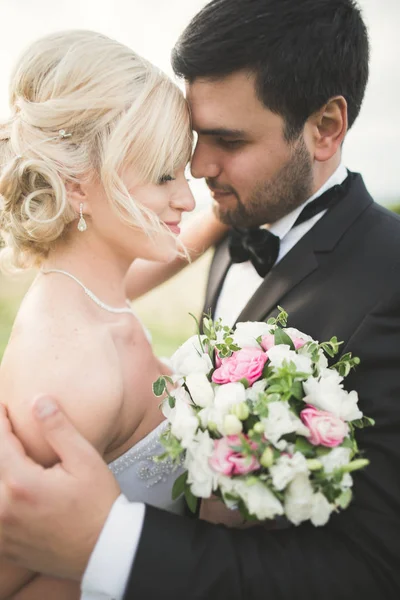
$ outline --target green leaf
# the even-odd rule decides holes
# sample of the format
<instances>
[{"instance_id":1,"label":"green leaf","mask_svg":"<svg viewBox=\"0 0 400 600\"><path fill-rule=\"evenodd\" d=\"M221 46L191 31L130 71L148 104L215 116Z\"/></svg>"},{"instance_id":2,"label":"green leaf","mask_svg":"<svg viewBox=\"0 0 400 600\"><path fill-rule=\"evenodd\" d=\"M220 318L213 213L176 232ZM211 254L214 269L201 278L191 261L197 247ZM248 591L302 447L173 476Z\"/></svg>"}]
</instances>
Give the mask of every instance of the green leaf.
<instances>
[{"instance_id":1,"label":"green leaf","mask_svg":"<svg viewBox=\"0 0 400 600\"><path fill-rule=\"evenodd\" d=\"M316 453L315 448L315 446L310 443L306 438L300 436L296 438L295 446L295 450L298 451L303 454L306 458L314 458Z\"/></svg>"},{"instance_id":2,"label":"green leaf","mask_svg":"<svg viewBox=\"0 0 400 600\"><path fill-rule=\"evenodd\" d=\"M168 395L168 402L171 409L172 407L172 410L175 406L175 397L174 397L170 395Z\"/></svg>"},{"instance_id":3,"label":"green leaf","mask_svg":"<svg viewBox=\"0 0 400 600\"><path fill-rule=\"evenodd\" d=\"M268 362L267 362L264 367L262 373L262 378L267 380L274 371L272 367L268 366Z\"/></svg>"},{"instance_id":4,"label":"green leaf","mask_svg":"<svg viewBox=\"0 0 400 600\"><path fill-rule=\"evenodd\" d=\"M164 376L160 376L153 384L153 392L156 397L161 397L164 392L166 388L166 383L165 378Z\"/></svg>"},{"instance_id":5,"label":"green leaf","mask_svg":"<svg viewBox=\"0 0 400 600\"><path fill-rule=\"evenodd\" d=\"M185 492L185 488L188 475L188 471L186 471L180 475L175 481L173 485L172 492L172 499L175 500Z\"/></svg>"},{"instance_id":6,"label":"green leaf","mask_svg":"<svg viewBox=\"0 0 400 600\"><path fill-rule=\"evenodd\" d=\"M348 473L364 468L369 465L369 460L360 458L354 460L348 464L338 469L338 472L344 473Z\"/></svg>"},{"instance_id":7,"label":"green leaf","mask_svg":"<svg viewBox=\"0 0 400 600\"><path fill-rule=\"evenodd\" d=\"M352 498L352 492L350 489L346 489L337 499L336 502L342 509L346 509L350 503Z\"/></svg>"},{"instance_id":8,"label":"green leaf","mask_svg":"<svg viewBox=\"0 0 400 600\"><path fill-rule=\"evenodd\" d=\"M269 393L270 391L268 388L268 394L266 394L266 401L267 403L271 403L281 401L281 399L280 394L276 393Z\"/></svg>"},{"instance_id":9,"label":"green leaf","mask_svg":"<svg viewBox=\"0 0 400 600\"><path fill-rule=\"evenodd\" d=\"M352 449L354 444L352 439L348 437L345 437L341 445L341 447Z\"/></svg>"},{"instance_id":10,"label":"green leaf","mask_svg":"<svg viewBox=\"0 0 400 600\"><path fill-rule=\"evenodd\" d=\"M292 386L290 392L291 390L291 395L298 400L302 400L303 396L304 398L304 393L302 383L298 381L295 381Z\"/></svg>"},{"instance_id":11,"label":"green leaf","mask_svg":"<svg viewBox=\"0 0 400 600\"><path fill-rule=\"evenodd\" d=\"M275 345L279 345L284 344L289 346L291 350L295 350L295 348L293 342L289 336L282 329L278 328L275 332L274 335Z\"/></svg>"},{"instance_id":12,"label":"green leaf","mask_svg":"<svg viewBox=\"0 0 400 600\"><path fill-rule=\"evenodd\" d=\"M316 448L316 456L319 457L324 456L330 453L331 449L331 448L320 446Z\"/></svg>"},{"instance_id":13,"label":"green leaf","mask_svg":"<svg viewBox=\"0 0 400 600\"><path fill-rule=\"evenodd\" d=\"M250 386L249 382L247 378L243 378L239 380L240 384L241 382L242 384L245 388L246 389L248 389Z\"/></svg>"},{"instance_id":14,"label":"green leaf","mask_svg":"<svg viewBox=\"0 0 400 600\"><path fill-rule=\"evenodd\" d=\"M362 419L355 420L351 422L353 426L357 427L358 428L363 428L369 426L374 426L375 424L375 420L371 418L364 416L363 415Z\"/></svg>"},{"instance_id":15,"label":"green leaf","mask_svg":"<svg viewBox=\"0 0 400 600\"><path fill-rule=\"evenodd\" d=\"M187 504L189 508L193 514L196 513L197 508L198 498L193 495L189 486L187 484L185 487L185 496Z\"/></svg>"},{"instance_id":16,"label":"green leaf","mask_svg":"<svg viewBox=\"0 0 400 600\"><path fill-rule=\"evenodd\" d=\"M284 328L285 327L287 326L288 314L282 307L278 305L279 313L277 317L276 318L276 322L281 324Z\"/></svg>"},{"instance_id":17,"label":"green leaf","mask_svg":"<svg viewBox=\"0 0 400 600\"><path fill-rule=\"evenodd\" d=\"M253 429L254 425L259 422L259 421L258 417L253 414L254 415L251 415L246 419L244 423L245 431L249 431Z\"/></svg>"}]
</instances>

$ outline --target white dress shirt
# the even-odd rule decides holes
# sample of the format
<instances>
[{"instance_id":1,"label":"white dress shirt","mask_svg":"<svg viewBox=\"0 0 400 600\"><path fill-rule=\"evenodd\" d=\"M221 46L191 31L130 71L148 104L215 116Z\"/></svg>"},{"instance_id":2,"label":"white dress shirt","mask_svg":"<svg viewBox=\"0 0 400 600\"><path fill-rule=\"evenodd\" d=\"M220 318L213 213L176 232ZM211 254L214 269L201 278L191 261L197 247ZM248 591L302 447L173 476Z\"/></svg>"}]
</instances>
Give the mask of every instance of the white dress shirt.
<instances>
[{"instance_id":1,"label":"white dress shirt","mask_svg":"<svg viewBox=\"0 0 400 600\"><path fill-rule=\"evenodd\" d=\"M90 558L81 584L82 600L122 600L140 539L145 513L145 505L141 503L129 502L122 494L115 502ZM263 280L256 272L251 262L233 264L227 274L216 309L216 316L221 317L226 324L233 325L240 313ZM304 206L335 185L343 183L347 176L347 169L341 164L335 172L317 192L301 206L272 225L269 230L280 237L280 251L276 263L280 261L315 224L327 211L319 213L304 223L292 228Z\"/></svg>"}]
</instances>

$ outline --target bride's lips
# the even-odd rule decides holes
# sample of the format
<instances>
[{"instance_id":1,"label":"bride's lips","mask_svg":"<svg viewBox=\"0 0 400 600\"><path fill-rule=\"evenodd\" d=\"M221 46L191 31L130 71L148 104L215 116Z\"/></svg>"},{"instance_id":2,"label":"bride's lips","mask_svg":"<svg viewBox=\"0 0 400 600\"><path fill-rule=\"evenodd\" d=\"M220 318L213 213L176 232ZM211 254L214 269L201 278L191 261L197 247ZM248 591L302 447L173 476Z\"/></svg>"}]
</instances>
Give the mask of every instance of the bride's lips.
<instances>
[{"instance_id":1,"label":"bride's lips","mask_svg":"<svg viewBox=\"0 0 400 600\"><path fill-rule=\"evenodd\" d=\"M168 223L170 222L165 222L165 225L169 228L171 232L177 235L181 234L180 233L180 226L179 228L180 221L176 222L174 222Z\"/></svg>"}]
</instances>

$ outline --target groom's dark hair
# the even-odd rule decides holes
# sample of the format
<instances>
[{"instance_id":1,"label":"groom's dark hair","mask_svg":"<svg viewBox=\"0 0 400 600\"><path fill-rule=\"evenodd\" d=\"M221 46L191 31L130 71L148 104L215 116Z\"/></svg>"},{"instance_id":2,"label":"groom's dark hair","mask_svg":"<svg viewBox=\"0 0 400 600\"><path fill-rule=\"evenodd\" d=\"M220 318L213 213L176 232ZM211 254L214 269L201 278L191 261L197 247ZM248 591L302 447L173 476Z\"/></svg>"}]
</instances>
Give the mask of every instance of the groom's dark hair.
<instances>
[{"instance_id":1,"label":"groom's dark hair","mask_svg":"<svg viewBox=\"0 0 400 600\"><path fill-rule=\"evenodd\" d=\"M285 136L289 141L299 135L307 119L331 98L337 95L343 95L348 105L348 124L350 128L359 113L368 78L369 43L367 30L357 4L352 0L212 0L192 20L182 34L172 53L172 65L176 74L191 83L198 78L220 78L240 70L247 70L255 74L257 95L267 108L283 117L285 124Z\"/></svg>"}]
</instances>

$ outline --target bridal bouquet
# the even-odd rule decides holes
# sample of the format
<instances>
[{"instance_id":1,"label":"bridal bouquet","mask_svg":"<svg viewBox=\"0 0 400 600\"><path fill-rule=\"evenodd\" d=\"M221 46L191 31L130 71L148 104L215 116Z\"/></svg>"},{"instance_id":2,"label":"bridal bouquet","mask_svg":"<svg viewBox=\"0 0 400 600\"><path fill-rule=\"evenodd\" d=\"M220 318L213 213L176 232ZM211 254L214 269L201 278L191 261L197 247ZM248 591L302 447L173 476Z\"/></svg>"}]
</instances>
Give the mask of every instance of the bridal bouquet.
<instances>
[{"instance_id":1,"label":"bridal bouquet","mask_svg":"<svg viewBox=\"0 0 400 600\"><path fill-rule=\"evenodd\" d=\"M197 499L218 496L228 508L238 509L246 520L268 520L282 515L296 525L309 520L316 526L325 525L333 511L346 508L351 500L352 472L367 465L368 461L360 457L354 433L357 427L373 424L359 409L357 391L346 392L343 388L343 379L360 360L349 353L329 367L327 357L333 359L338 352L340 343L334 337L328 342L320 343L294 328L286 328L288 314L281 308L278 317L267 322L239 322L233 330L220 321L214 322L208 317L204 318L203 335L193 336L182 345L172 357L173 378L160 377L152 388L157 396L167 394L161 405L169 424L162 438L166 453L159 459L170 459L184 465L185 471L176 481L173 490L174 499L184 492L191 510L196 510ZM173 391L168 391L167 382L177 384Z\"/></svg>"}]
</instances>

